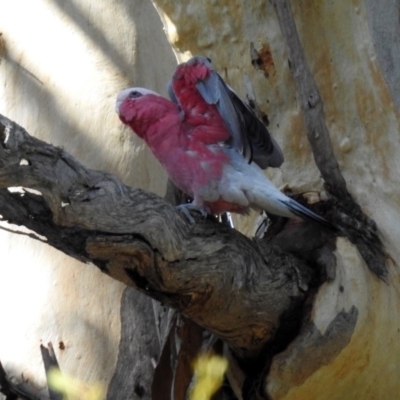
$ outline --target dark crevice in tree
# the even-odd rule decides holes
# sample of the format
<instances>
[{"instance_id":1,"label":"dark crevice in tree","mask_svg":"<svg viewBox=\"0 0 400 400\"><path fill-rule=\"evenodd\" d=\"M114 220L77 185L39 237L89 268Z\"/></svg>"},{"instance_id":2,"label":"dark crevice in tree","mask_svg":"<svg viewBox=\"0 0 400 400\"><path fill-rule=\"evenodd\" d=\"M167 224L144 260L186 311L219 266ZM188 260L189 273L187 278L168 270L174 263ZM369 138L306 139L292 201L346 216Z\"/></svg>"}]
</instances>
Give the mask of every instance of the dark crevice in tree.
<instances>
[{"instance_id":1,"label":"dark crevice in tree","mask_svg":"<svg viewBox=\"0 0 400 400\"><path fill-rule=\"evenodd\" d=\"M380 239L377 227L374 221L364 214L349 192L346 183L334 154L328 128L325 121L323 101L315 81L307 64L292 12L289 0L271 0L283 35L289 51L289 65L295 81L306 126L308 139L311 146L315 162L325 182L325 187L331 199L335 216L333 220L340 229L358 249L369 269L381 279L387 281L388 272L386 264L387 255Z\"/></svg>"},{"instance_id":2,"label":"dark crevice in tree","mask_svg":"<svg viewBox=\"0 0 400 400\"><path fill-rule=\"evenodd\" d=\"M358 320L358 311L357 307L353 305L348 311L342 309L329 324L323 333L320 330L311 320L303 324L300 334L289 346L287 351L276 356L270 370L270 374L267 378L267 383L270 376L280 376L280 382L275 381L274 396L277 398L283 398L290 388L286 382L291 382L296 386L301 386L309 377L323 366L328 365L338 356L351 340Z\"/></svg>"},{"instance_id":3,"label":"dark crevice in tree","mask_svg":"<svg viewBox=\"0 0 400 400\"><path fill-rule=\"evenodd\" d=\"M318 287L325 281L325 274L317 269L313 277L313 283L308 290L308 296L301 302L293 303L292 307L282 314L279 325L273 340L261 351L255 359L247 359L237 360L240 366L247 376L243 386L243 399L268 399L268 393L265 392L265 381L271 367L274 356L284 351L299 335L303 326L311 322L311 312L313 305L314 298L318 291Z\"/></svg>"}]
</instances>

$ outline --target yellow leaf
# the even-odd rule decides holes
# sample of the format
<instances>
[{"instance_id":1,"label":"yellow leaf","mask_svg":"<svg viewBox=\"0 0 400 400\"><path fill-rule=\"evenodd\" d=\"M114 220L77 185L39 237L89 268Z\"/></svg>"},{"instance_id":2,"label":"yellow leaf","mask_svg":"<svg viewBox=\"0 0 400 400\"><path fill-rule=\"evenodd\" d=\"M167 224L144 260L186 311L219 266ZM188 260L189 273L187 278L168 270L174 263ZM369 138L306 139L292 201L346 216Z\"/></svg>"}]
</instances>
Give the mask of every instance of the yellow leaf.
<instances>
[{"instance_id":1,"label":"yellow leaf","mask_svg":"<svg viewBox=\"0 0 400 400\"><path fill-rule=\"evenodd\" d=\"M104 389L100 383L95 383L91 385L82 382L67 375L61 373L60 369L54 368L49 371L48 375L48 379L49 385L51 389L58 392L62 394L65 400L101 400L105 399Z\"/></svg>"},{"instance_id":2,"label":"yellow leaf","mask_svg":"<svg viewBox=\"0 0 400 400\"><path fill-rule=\"evenodd\" d=\"M196 382L190 394L190 400L209 400L222 385L225 373L228 367L228 363L226 359L222 357L214 355L202 355L195 361L194 368L194 375L196 379Z\"/></svg>"}]
</instances>

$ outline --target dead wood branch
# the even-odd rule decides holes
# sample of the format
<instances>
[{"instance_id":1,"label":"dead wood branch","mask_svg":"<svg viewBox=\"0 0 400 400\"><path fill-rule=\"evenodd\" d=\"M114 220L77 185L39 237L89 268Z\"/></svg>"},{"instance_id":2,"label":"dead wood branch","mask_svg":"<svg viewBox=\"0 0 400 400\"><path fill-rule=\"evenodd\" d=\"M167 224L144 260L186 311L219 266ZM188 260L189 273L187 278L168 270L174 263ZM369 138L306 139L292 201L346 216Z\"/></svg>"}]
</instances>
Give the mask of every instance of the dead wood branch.
<instances>
[{"instance_id":1,"label":"dead wood branch","mask_svg":"<svg viewBox=\"0 0 400 400\"><path fill-rule=\"evenodd\" d=\"M210 220L203 220L192 226L170 205L158 196L125 186L113 175L86 168L63 150L32 137L23 128L0 115L0 212L3 221L24 226L46 238L50 245L79 260L92 263L111 276L174 308L223 339L241 355L254 355L274 338L284 316L297 315L307 295L307 289L313 273L305 263L276 247L270 247L257 240L251 240L234 230ZM10 192L8 187L20 187L37 190L41 194Z\"/></svg>"}]
</instances>

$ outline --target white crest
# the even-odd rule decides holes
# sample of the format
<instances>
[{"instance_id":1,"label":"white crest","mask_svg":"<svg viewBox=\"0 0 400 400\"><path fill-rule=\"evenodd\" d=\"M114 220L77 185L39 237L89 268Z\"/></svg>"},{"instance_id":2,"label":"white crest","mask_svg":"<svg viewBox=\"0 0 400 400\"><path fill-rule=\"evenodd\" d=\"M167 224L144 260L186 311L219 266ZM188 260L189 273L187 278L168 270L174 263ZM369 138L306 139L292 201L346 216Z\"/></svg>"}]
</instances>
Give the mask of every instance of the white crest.
<instances>
[{"instance_id":1,"label":"white crest","mask_svg":"<svg viewBox=\"0 0 400 400\"><path fill-rule=\"evenodd\" d=\"M151 90L145 88L135 87L131 87L133 88L128 88L123 90L118 93L116 101L115 109L118 114L120 114L120 106L123 102L132 92L136 92L140 93L144 96L150 94L162 97L157 93Z\"/></svg>"}]
</instances>

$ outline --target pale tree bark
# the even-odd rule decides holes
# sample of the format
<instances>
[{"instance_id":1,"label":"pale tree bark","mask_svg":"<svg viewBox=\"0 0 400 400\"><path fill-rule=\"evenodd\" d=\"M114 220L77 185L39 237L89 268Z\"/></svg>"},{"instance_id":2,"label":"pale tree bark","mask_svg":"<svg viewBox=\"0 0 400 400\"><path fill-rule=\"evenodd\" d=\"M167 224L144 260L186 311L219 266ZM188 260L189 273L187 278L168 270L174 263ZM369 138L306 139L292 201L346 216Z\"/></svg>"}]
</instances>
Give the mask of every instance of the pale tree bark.
<instances>
[{"instance_id":1,"label":"pale tree bark","mask_svg":"<svg viewBox=\"0 0 400 400\"><path fill-rule=\"evenodd\" d=\"M312 320L313 302L319 287L328 278L333 280L335 269L335 234L310 225L275 224L263 240L247 238L212 219L202 220L196 217L196 225L191 225L168 203L155 195L127 187L112 175L87 169L64 151L31 137L21 127L1 116L0 143L0 213L3 221L24 226L31 230L30 236L42 241L85 263L92 263L105 273L129 286L123 296L121 309L122 333L117 367L108 391L108 399L141 398L163 399L167 392L171 398L184 399L191 380L189 366L204 344L204 328L217 336L225 345L221 351L230 361L230 383L238 398L262 397L281 398L295 385L300 385L316 371L336 358L351 341L360 313L356 306L340 311L322 334ZM306 61L288 1L272 1L282 34L287 44L290 65L296 85L308 135L316 164L324 179L330 200L312 206L338 226L341 236L349 239L358 249L370 270L383 281L390 284L386 261L386 255L374 221L366 216L350 194L334 154L324 114L322 98ZM8 188L16 186L38 191L10 192ZM159 301L163 306L155 306L149 298ZM178 315L164 306L180 311L184 317ZM177 335L183 343L176 349ZM160 317L154 321L154 308Z\"/></svg>"},{"instance_id":2,"label":"pale tree bark","mask_svg":"<svg viewBox=\"0 0 400 400\"><path fill-rule=\"evenodd\" d=\"M341 225L346 235L358 248L369 268L383 280L387 278L387 269L385 263L386 256L374 222L364 214L359 206L348 192L345 180L341 172L337 161L334 155L329 133L325 120L323 103L318 88L306 62L301 43L291 11L290 0L270 0L274 7L281 30L289 50L289 62L295 81L306 126L308 139L311 145L315 162L325 182L325 186L331 198L335 203L336 217L341 220Z\"/></svg>"}]
</instances>

